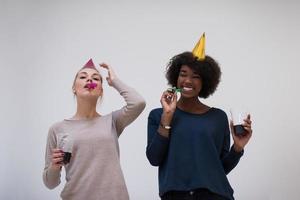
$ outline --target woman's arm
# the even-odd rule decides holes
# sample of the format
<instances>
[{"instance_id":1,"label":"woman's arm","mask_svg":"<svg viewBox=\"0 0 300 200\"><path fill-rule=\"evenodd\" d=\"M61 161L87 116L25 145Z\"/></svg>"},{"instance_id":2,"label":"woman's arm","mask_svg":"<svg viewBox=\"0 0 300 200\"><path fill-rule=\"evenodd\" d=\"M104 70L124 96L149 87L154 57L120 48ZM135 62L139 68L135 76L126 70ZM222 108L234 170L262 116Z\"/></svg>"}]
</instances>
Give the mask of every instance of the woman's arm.
<instances>
[{"instance_id":1,"label":"woman's arm","mask_svg":"<svg viewBox=\"0 0 300 200\"><path fill-rule=\"evenodd\" d=\"M167 154L169 145L169 137L171 129L171 124L176 107L177 101L177 94L173 92L165 91L162 95L160 100L162 107L162 113L158 112L158 110L152 110L149 115L148 120L148 141L146 150L146 154L149 161L153 166L158 166L162 164Z\"/></svg>"},{"instance_id":2,"label":"woman's arm","mask_svg":"<svg viewBox=\"0 0 300 200\"><path fill-rule=\"evenodd\" d=\"M230 135L229 128L226 116L226 125L225 138L222 155L222 160L224 169L227 175L236 165L237 165L240 159L244 152L244 148L249 141L252 135L252 125L251 127L252 122L249 114L245 120L244 118L244 122L243 127L245 128L246 132L244 135L240 136L236 135L234 132L233 124L231 120L230 124L230 128L234 143L229 152L230 139Z\"/></svg>"},{"instance_id":3,"label":"woman's arm","mask_svg":"<svg viewBox=\"0 0 300 200\"><path fill-rule=\"evenodd\" d=\"M141 113L144 109L146 104L145 101L141 95L136 91L132 88L123 83L122 81L117 78L114 71L111 66L110 66L105 63L101 63L100 66L101 67L105 68L108 72L108 77L106 77L108 84L116 89L124 99L126 103L126 105L122 108L118 110L113 112L113 121L115 124L118 135L118 136L122 133L123 129L136 119Z\"/></svg>"},{"instance_id":4,"label":"woman's arm","mask_svg":"<svg viewBox=\"0 0 300 200\"><path fill-rule=\"evenodd\" d=\"M50 128L49 131L47 141L45 159L45 165L43 173L43 181L46 187L50 189L52 189L59 185L61 181L60 180L60 176L61 168L62 164L58 164L62 161L62 154L57 148L56 150L57 145L56 138L54 132L52 128Z\"/></svg>"},{"instance_id":5,"label":"woman's arm","mask_svg":"<svg viewBox=\"0 0 300 200\"><path fill-rule=\"evenodd\" d=\"M149 161L153 166L158 166L162 164L167 154L169 143L169 133L163 133L165 132L169 132L169 130L161 131L162 127L160 126L161 120L161 115L159 115L157 111L154 110L150 112L148 119L148 128L147 126L148 132L148 137L147 141L146 154Z\"/></svg>"},{"instance_id":6,"label":"woman's arm","mask_svg":"<svg viewBox=\"0 0 300 200\"><path fill-rule=\"evenodd\" d=\"M144 109L146 104L145 101L141 95L132 88L131 88L125 84L120 80L116 78L110 83L112 83L112 87L114 87L120 94L124 99L126 103L126 105L120 109L113 112L113 120L115 123L118 135L122 133L123 129L135 120L141 113Z\"/></svg>"},{"instance_id":7,"label":"woman's arm","mask_svg":"<svg viewBox=\"0 0 300 200\"><path fill-rule=\"evenodd\" d=\"M239 152L236 151L233 145L232 145L230 149L230 134L228 122L227 117L226 115L225 126L225 131L224 129L225 134L222 149L221 158L224 170L227 175L238 163L244 152L243 150Z\"/></svg>"},{"instance_id":8,"label":"woman's arm","mask_svg":"<svg viewBox=\"0 0 300 200\"><path fill-rule=\"evenodd\" d=\"M240 152L235 151L234 147L232 146L229 150L229 146L225 145L223 148L222 156L221 157L224 170L227 175L231 170L235 168L235 167L238 163L244 152L243 150ZM226 146L228 147L225 147Z\"/></svg>"}]
</instances>

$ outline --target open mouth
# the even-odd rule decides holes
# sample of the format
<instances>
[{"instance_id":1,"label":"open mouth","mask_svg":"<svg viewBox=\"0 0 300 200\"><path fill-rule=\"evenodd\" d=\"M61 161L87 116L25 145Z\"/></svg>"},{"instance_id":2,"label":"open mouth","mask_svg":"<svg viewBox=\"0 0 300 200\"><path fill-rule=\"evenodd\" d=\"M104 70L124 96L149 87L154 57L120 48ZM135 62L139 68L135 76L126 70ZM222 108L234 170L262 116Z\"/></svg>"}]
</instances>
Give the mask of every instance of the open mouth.
<instances>
[{"instance_id":1,"label":"open mouth","mask_svg":"<svg viewBox=\"0 0 300 200\"><path fill-rule=\"evenodd\" d=\"M195 90L191 87L183 87L182 90L188 92Z\"/></svg>"},{"instance_id":2,"label":"open mouth","mask_svg":"<svg viewBox=\"0 0 300 200\"><path fill-rule=\"evenodd\" d=\"M84 88L91 89L95 89L97 86L97 84L95 83L89 83L85 85Z\"/></svg>"}]
</instances>

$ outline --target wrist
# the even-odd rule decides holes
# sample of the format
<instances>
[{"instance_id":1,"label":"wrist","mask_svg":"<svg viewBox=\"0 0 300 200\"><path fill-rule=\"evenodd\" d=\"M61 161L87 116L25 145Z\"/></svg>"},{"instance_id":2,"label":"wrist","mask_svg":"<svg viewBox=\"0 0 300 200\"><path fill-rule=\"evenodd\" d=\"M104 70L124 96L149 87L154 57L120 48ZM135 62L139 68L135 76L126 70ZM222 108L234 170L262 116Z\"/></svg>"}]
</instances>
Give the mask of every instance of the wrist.
<instances>
[{"instance_id":1,"label":"wrist","mask_svg":"<svg viewBox=\"0 0 300 200\"><path fill-rule=\"evenodd\" d=\"M163 129L170 130L171 128L172 127L168 124L166 124L160 123L160 125Z\"/></svg>"},{"instance_id":2,"label":"wrist","mask_svg":"<svg viewBox=\"0 0 300 200\"><path fill-rule=\"evenodd\" d=\"M167 109L169 110L163 109L163 115L168 115L166 116L171 115L173 115L175 111L176 110L173 110L169 109L171 110Z\"/></svg>"},{"instance_id":3,"label":"wrist","mask_svg":"<svg viewBox=\"0 0 300 200\"><path fill-rule=\"evenodd\" d=\"M160 125L159 124L158 130L157 130L160 135L166 138L169 138L170 133L170 129L166 129L162 127L164 126Z\"/></svg>"},{"instance_id":4,"label":"wrist","mask_svg":"<svg viewBox=\"0 0 300 200\"><path fill-rule=\"evenodd\" d=\"M235 152L239 153L243 151L243 147L239 146L235 144L233 146Z\"/></svg>"},{"instance_id":5,"label":"wrist","mask_svg":"<svg viewBox=\"0 0 300 200\"><path fill-rule=\"evenodd\" d=\"M163 111L162 115L161 116L161 121L170 122L172 120L174 112L172 111Z\"/></svg>"},{"instance_id":6,"label":"wrist","mask_svg":"<svg viewBox=\"0 0 300 200\"><path fill-rule=\"evenodd\" d=\"M50 170L55 171L60 171L62 167L61 165L57 164L55 164L51 163L50 168L49 166Z\"/></svg>"}]
</instances>

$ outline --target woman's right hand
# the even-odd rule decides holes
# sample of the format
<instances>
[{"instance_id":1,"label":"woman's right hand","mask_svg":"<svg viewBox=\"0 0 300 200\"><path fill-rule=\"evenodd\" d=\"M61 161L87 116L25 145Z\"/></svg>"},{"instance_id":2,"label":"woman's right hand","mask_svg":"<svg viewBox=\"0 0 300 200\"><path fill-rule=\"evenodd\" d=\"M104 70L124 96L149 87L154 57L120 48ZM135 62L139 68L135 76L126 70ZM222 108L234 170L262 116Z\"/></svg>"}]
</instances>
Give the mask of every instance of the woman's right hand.
<instances>
[{"instance_id":1,"label":"woman's right hand","mask_svg":"<svg viewBox=\"0 0 300 200\"><path fill-rule=\"evenodd\" d=\"M176 92L172 93L174 92L165 91L165 93L164 91L161 97L161 100L160 101L163 108L163 112L167 114L173 114L175 112L177 101L177 96Z\"/></svg>"},{"instance_id":2,"label":"woman's right hand","mask_svg":"<svg viewBox=\"0 0 300 200\"><path fill-rule=\"evenodd\" d=\"M60 170L63 165L63 160L64 154L62 150L60 149L53 149L52 151L52 155L51 168L55 169L56 170Z\"/></svg>"},{"instance_id":3,"label":"woman's right hand","mask_svg":"<svg viewBox=\"0 0 300 200\"><path fill-rule=\"evenodd\" d=\"M167 138L169 137L170 131L170 130L163 127L164 126L171 126L171 122L176 108L177 101L177 97L176 92L172 93L174 92L165 91L162 95L160 101L163 108L163 112L161 116L160 124L161 124L158 129L158 132L163 136Z\"/></svg>"}]
</instances>

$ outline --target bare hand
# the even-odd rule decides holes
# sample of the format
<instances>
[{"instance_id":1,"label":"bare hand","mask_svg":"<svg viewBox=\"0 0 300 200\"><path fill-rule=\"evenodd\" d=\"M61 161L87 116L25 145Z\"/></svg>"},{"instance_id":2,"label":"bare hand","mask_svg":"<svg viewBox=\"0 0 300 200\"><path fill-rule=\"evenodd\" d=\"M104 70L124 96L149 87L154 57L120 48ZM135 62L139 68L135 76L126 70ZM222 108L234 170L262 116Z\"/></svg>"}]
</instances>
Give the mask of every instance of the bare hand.
<instances>
[{"instance_id":1,"label":"bare hand","mask_svg":"<svg viewBox=\"0 0 300 200\"><path fill-rule=\"evenodd\" d=\"M177 102L177 96L176 92L174 93L167 91L163 92L163 93L161 97L161 100L160 101L163 108L164 113L174 113L176 108Z\"/></svg>"},{"instance_id":2,"label":"bare hand","mask_svg":"<svg viewBox=\"0 0 300 200\"><path fill-rule=\"evenodd\" d=\"M106 79L109 85L112 86L112 82L115 78L116 77L115 73L111 67L105 63L102 63L98 65L100 65L100 66L108 70L108 77L106 77Z\"/></svg>"},{"instance_id":3,"label":"bare hand","mask_svg":"<svg viewBox=\"0 0 300 200\"><path fill-rule=\"evenodd\" d=\"M53 169L60 170L63 165L63 158L64 154L62 150L58 149L53 149L52 152L52 159L51 166Z\"/></svg>"},{"instance_id":4,"label":"bare hand","mask_svg":"<svg viewBox=\"0 0 300 200\"><path fill-rule=\"evenodd\" d=\"M164 126L172 126L171 123L176 107L177 101L177 97L176 92L165 91L162 95L160 101L163 108L163 112L161 116L160 124ZM170 131L169 129L166 129L161 126L158 127L158 132L163 136L167 138L169 137Z\"/></svg>"},{"instance_id":5,"label":"bare hand","mask_svg":"<svg viewBox=\"0 0 300 200\"><path fill-rule=\"evenodd\" d=\"M234 147L237 152L238 152L242 151L250 139L252 135L252 130L251 126L252 122L251 120L251 116L248 114L246 119L244 119L244 124L242 124L246 132L244 135L237 136L234 132L233 123L231 120L230 124L231 132L233 137L234 143Z\"/></svg>"}]
</instances>

